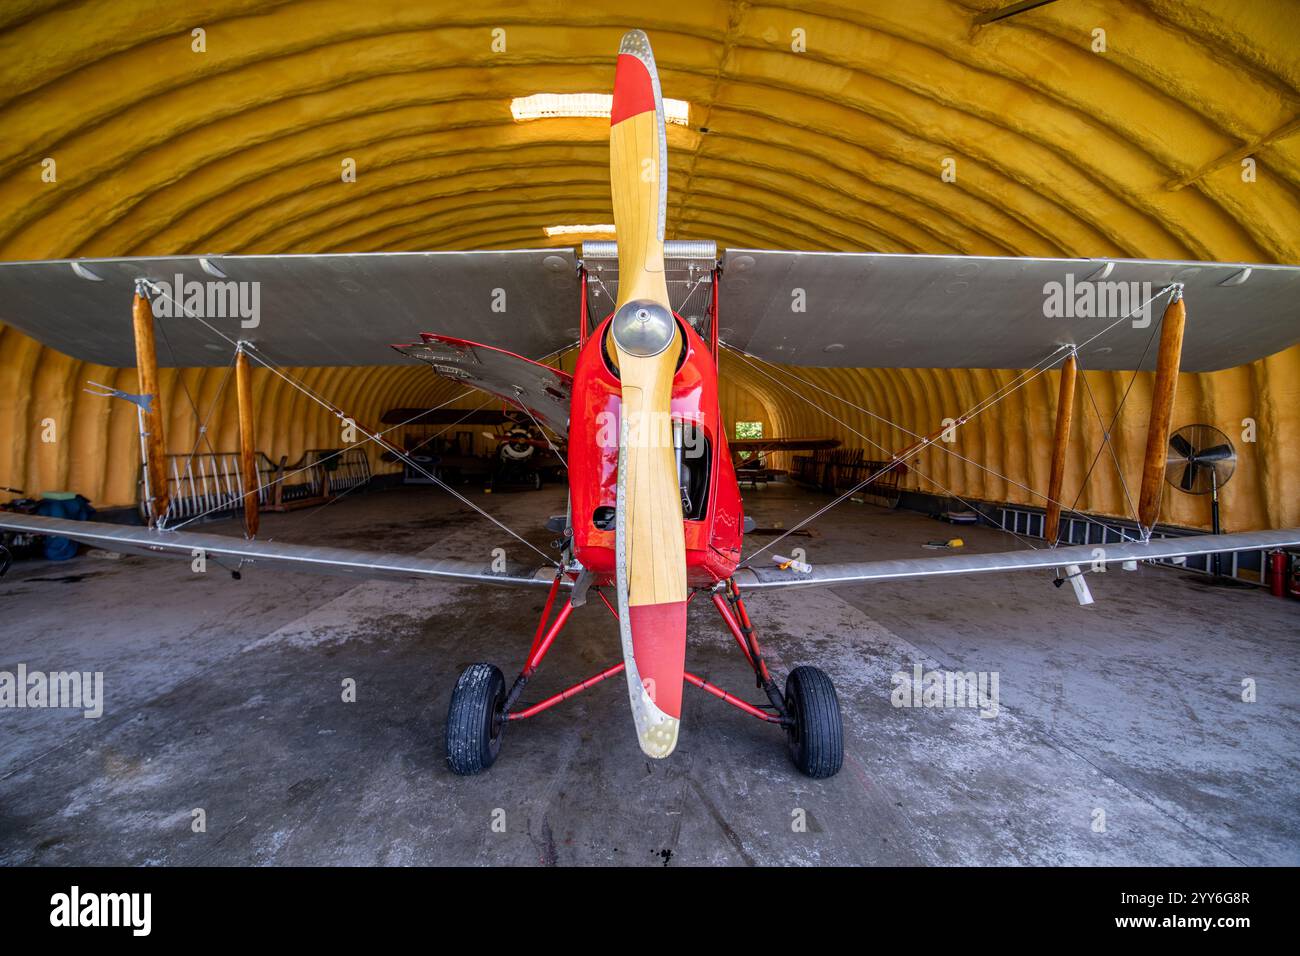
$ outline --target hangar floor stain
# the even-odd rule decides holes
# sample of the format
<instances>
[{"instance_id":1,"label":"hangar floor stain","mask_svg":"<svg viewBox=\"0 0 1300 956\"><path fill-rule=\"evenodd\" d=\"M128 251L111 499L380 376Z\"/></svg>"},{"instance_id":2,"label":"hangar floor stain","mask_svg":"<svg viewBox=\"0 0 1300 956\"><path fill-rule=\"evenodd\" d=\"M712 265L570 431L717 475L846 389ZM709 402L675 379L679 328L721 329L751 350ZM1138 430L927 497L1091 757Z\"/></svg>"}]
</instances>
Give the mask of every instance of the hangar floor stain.
<instances>
[{"instance_id":1,"label":"hangar floor stain","mask_svg":"<svg viewBox=\"0 0 1300 956\"><path fill-rule=\"evenodd\" d=\"M1094 606L1084 609L1042 575L999 575L753 597L750 610L777 670L815 662L834 677L846 718L845 769L829 782L803 779L788 762L780 732L688 688L681 745L670 760L651 763L637 750L620 677L509 731L498 763L479 778L456 778L444 767L442 733L450 692L461 667L490 660L514 676L545 596L482 588L342 581L296 574L192 572L184 562L81 557L72 565L26 562L0 582L0 669L104 671L106 704L102 719L54 710L0 710L0 864L880 864L1300 864L1300 627L1300 605L1255 591L1216 591L1166 568L1093 576ZM487 555L503 535L437 490L408 488L352 496L320 511L264 516L263 537L395 550ZM949 530L917 514L846 504L817 522L815 536L795 540L811 561L925 555L920 546ZM894 672L924 668L999 672L999 714L988 720L970 708L902 709L890 705ZM524 700L536 700L619 659L614 620L598 604L577 612ZM688 667L743 696L756 695L740 657L706 601L693 604ZM552 485L542 492L470 496L544 547L544 515L563 511L563 492ZM793 522L825 499L773 485L745 496L761 527ZM961 529L972 550L1009 550L1017 542L991 530ZM1241 680L1257 681L1258 702L1241 702ZM342 702L343 679L356 680L357 702ZM206 813L206 833L191 830L197 808Z\"/></svg>"}]
</instances>

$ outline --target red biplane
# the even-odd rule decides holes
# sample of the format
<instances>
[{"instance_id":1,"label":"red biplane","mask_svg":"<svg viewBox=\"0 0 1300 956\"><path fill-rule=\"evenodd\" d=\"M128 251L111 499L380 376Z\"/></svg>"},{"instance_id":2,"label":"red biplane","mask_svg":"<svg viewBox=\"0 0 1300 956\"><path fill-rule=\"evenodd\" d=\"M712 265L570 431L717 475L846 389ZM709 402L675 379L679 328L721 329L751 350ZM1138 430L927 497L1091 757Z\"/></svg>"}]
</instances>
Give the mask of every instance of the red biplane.
<instances>
[{"instance_id":1,"label":"red biplane","mask_svg":"<svg viewBox=\"0 0 1300 956\"><path fill-rule=\"evenodd\" d=\"M667 758L677 744L685 683L784 730L795 766L810 777L832 776L842 765L843 732L835 688L824 671L797 666L781 687L767 665L744 596L752 591L1009 570L1054 570L1080 588L1085 567L1300 545L1300 530L1158 538L1146 480L1136 534L1118 543L1056 546L1061 494L1056 468L1047 494L1047 546L1030 550L845 564L808 564L741 556L746 520L719 402L719 353L730 347L741 360L790 366L1014 368L1027 370L1021 380L1053 368L1156 369L1147 469L1162 477L1175 372L1237 366L1289 346L1299 337L1300 269L1185 262L1067 260L729 250L720 261L713 242L665 241L667 191L665 127L660 86L647 36L631 30L618 51L611 116L610 171L617 241L584 244L580 259L567 250L116 259L0 264L3 320L80 359L142 372L141 427L149 529L2 514L0 528L60 535L114 550L189 557L196 549L245 567L277 566L369 577L482 583L549 590L545 608L520 673L510 684L494 664L474 664L461 675L453 694L446 731L448 765L458 774L476 773L495 762L505 727L623 672L639 746L650 757ZM566 448L568 513L553 520L561 545L542 567L380 554L255 540L258 474L245 470L246 539L181 531L169 519L156 404L154 321L166 330L167 364L185 366L224 364L232 348L242 376L252 360L291 380L281 365L379 365L407 357L427 362L438 375L490 393L524 412L553 449ZM573 612L595 598L617 618L623 659L570 689L522 709L519 699ZM756 706L687 671L687 604L701 594L713 603L767 698ZM1051 283L1074 283L1078 273L1112 296L1139 290L1112 322L1043 308ZM261 283L261 316L223 314L201 292L241 282ZM419 327L431 313L441 331L384 355L375 349ZM888 456L882 467L895 469L938 441L939 431ZM135 350L114 312L134 285ZM554 355L576 344L573 374L520 355ZM241 404L245 461L252 461L251 419ZM1167 303L1162 323L1141 318L1154 300ZM791 314L791 296L807 298L806 314ZM563 316L576 305L580 317L573 333ZM1197 321L1187 323L1184 298L1197 304ZM945 429L963 425L978 409L954 417ZM400 450L361 430L399 458Z\"/></svg>"}]
</instances>

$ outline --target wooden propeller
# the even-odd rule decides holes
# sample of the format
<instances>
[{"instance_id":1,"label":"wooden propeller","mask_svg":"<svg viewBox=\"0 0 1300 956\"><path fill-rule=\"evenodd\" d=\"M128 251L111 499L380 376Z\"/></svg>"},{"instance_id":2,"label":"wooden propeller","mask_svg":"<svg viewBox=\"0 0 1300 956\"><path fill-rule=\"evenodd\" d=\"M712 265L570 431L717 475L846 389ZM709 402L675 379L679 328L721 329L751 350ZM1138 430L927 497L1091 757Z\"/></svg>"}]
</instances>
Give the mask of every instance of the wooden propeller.
<instances>
[{"instance_id":1,"label":"wooden propeller","mask_svg":"<svg viewBox=\"0 0 1300 956\"><path fill-rule=\"evenodd\" d=\"M666 138L659 82L649 42L643 31L633 30L623 36L617 66L611 118L610 174L619 263L618 302L606 345L619 370L622 395L616 518L617 585L622 643L632 709L640 746L650 757L667 757L676 746L680 718L686 634L686 587L683 518L671 419L672 384L682 345L682 334L672 312L665 279L663 254L666 201Z\"/></svg>"}]
</instances>

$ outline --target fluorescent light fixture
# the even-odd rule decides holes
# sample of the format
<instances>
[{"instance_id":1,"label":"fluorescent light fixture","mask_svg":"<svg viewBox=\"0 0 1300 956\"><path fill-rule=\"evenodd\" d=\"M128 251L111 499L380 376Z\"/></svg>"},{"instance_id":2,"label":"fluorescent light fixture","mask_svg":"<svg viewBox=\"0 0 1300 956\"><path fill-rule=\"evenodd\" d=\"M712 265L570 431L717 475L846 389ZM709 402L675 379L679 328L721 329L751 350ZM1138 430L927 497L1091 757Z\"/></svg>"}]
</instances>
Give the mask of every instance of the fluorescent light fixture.
<instances>
[{"instance_id":1,"label":"fluorescent light fixture","mask_svg":"<svg viewBox=\"0 0 1300 956\"><path fill-rule=\"evenodd\" d=\"M544 231L548 237L577 234L594 235L615 235L615 228L614 224L577 224L573 225L558 225L545 227Z\"/></svg>"},{"instance_id":2,"label":"fluorescent light fixture","mask_svg":"<svg viewBox=\"0 0 1300 956\"><path fill-rule=\"evenodd\" d=\"M528 96L514 98L511 103L511 112L516 121L561 117L609 118L612 107L612 95L597 93L541 93ZM666 123L688 126L690 104L684 100L664 99L663 103Z\"/></svg>"}]
</instances>

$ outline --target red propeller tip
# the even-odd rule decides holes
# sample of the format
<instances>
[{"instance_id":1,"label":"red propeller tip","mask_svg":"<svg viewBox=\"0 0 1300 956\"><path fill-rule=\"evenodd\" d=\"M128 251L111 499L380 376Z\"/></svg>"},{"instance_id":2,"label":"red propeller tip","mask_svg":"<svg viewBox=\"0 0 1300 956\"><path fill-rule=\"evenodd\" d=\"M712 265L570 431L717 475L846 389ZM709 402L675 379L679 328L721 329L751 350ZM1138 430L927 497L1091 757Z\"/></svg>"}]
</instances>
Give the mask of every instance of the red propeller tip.
<instances>
[{"instance_id":1,"label":"red propeller tip","mask_svg":"<svg viewBox=\"0 0 1300 956\"><path fill-rule=\"evenodd\" d=\"M650 72L646 64L638 56L624 53L618 56L611 114L611 126L633 116L655 109L654 88Z\"/></svg>"},{"instance_id":2,"label":"red propeller tip","mask_svg":"<svg viewBox=\"0 0 1300 956\"><path fill-rule=\"evenodd\" d=\"M668 716L680 719L685 655L686 601L646 605L629 606L629 619L637 669L644 685L656 706Z\"/></svg>"}]
</instances>

